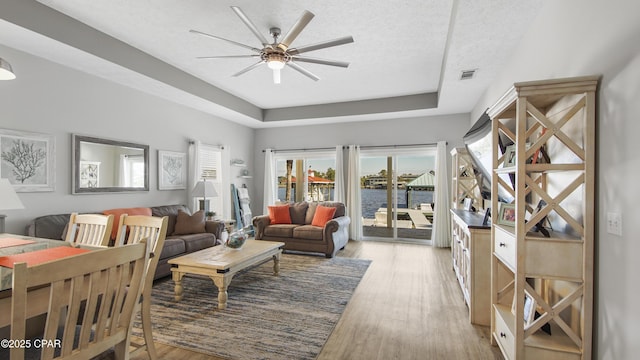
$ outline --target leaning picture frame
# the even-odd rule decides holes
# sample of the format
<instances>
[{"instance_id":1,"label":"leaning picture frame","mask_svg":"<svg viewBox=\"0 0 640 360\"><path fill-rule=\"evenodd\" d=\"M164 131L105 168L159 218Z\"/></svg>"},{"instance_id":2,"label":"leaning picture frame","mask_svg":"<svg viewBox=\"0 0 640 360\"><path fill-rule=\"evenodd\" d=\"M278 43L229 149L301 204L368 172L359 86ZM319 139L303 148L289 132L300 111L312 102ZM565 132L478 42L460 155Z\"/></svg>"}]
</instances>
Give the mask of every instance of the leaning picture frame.
<instances>
[{"instance_id":1,"label":"leaning picture frame","mask_svg":"<svg viewBox=\"0 0 640 360\"><path fill-rule=\"evenodd\" d=\"M497 223L502 225L515 226L516 213L515 204L500 203L500 207L499 209Z\"/></svg>"},{"instance_id":2,"label":"leaning picture frame","mask_svg":"<svg viewBox=\"0 0 640 360\"><path fill-rule=\"evenodd\" d=\"M506 147L505 151L504 164L505 167L511 167L516 165L516 145L514 144Z\"/></svg>"},{"instance_id":3,"label":"leaning picture frame","mask_svg":"<svg viewBox=\"0 0 640 360\"><path fill-rule=\"evenodd\" d=\"M187 177L187 172L186 153L160 150L158 152L158 190L169 190L186 189Z\"/></svg>"},{"instance_id":4,"label":"leaning picture frame","mask_svg":"<svg viewBox=\"0 0 640 360\"><path fill-rule=\"evenodd\" d=\"M55 191L55 136L46 134L11 130L5 129L0 129L0 178L7 178L17 192L46 192Z\"/></svg>"},{"instance_id":5,"label":"leaning picture frame","mask_svg":"<svg viewBox=\"0 0 640 360\"><path fill-rule=\"evenodd\" d=\"M525 290L524 293L524 302L523 317L525 327L529 325L533 322L535 318L536 308L537 304L534 298ZM514 293L512 304L511 312L515 315L515 311L516 297Z\"/></svg>"}]
</instances>

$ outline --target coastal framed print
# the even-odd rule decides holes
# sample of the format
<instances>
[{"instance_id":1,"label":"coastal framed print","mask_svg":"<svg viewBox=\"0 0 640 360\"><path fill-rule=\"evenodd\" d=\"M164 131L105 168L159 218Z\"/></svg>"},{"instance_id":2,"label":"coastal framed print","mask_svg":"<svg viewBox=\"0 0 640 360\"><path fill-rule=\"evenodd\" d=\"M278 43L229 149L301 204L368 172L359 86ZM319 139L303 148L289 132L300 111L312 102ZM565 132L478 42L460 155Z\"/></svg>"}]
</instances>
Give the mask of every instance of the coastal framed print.
<instances>
[{"instance_id":1,"label":"coastal framed print","mask_svg":"<svg viewBox=\"0 0 640 360\"><path fill-rule=\"evenodd\" d=\"M158 190L169 190L186 189L187 177L187 172L186 153L168 151L158 150Z\"/></svg>"},{"instance_id":2,"label":"coastal framed print","mask_svg":"<svg viewBox=\"0 0 640 360\"><path fill-rule=\"evenodd\" d=\"M0 178L7 178L17 192L46 192L55 190L55 137L51 135L3 129L0 129Z\"/></svg>"}]
</instances>

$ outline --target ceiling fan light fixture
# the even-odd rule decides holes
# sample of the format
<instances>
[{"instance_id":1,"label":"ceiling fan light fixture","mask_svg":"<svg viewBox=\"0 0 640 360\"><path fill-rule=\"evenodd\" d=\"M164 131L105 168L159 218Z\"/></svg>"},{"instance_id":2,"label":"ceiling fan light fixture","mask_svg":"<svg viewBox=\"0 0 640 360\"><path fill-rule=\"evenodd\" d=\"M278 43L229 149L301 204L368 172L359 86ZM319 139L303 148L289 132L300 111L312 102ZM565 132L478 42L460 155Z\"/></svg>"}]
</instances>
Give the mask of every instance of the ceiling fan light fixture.
<instances>
[{"instance_id":1,"label":"ceiling fan light fixture","mask_svg":"<svg viewBox=\"0 0 640 360\"><path fill-rule=\"evenodd\" d=\"M284 68L285 64L285 60L283 55L275 53L273 54L269 54L267 58L267 65L270 69L277 70Z\"/></svg>"},{"instance_id":2,"label":"ceiling fan light fixture","mask_svg":"<svg viewBox=\"0 0 640 360\"><path fill-rule=\"evenodd\" d=\"M280 84L281 82L281 75L280 77L281 72L280 69L273 69L273 78L274 84Z\"/></svg>"}]
</instances>

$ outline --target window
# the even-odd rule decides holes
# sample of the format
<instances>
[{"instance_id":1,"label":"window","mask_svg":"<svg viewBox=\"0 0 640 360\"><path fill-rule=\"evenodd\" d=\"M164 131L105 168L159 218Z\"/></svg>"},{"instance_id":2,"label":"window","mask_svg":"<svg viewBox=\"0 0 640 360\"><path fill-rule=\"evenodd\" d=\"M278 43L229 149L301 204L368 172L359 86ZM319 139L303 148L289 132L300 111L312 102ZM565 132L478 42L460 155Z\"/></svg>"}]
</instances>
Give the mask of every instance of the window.
<instances>
[{"instance_id":1,"label":"window","mask_svg":"<svg viewBox=\"0 0 640 360\"><path fill-rule=\"evenodd\" d=\"M309 151L301 153L286 152L276 153L274 157L275 161L275 166L276 182L278 187L277 200L281 202L316 201L325 201L334 200L336 157L335 151Z\"/></svg>"}]
</instances>

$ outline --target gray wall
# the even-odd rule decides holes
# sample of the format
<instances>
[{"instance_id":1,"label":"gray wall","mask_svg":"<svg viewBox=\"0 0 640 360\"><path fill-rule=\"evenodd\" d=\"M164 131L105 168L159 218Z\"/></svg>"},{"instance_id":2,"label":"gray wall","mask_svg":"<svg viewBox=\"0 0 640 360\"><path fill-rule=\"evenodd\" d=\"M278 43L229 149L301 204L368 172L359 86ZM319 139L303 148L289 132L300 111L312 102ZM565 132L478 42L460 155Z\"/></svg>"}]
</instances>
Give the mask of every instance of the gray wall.
<instances>
[{"instance_id":1,"label":"gray wall","mask_svg":"<svg viewBox=\"0 0 640 360\"><path fill-rule=\"evenodd\" d=\"M640 231L640 210L636 203L640 197L636 180L640 174L640 161L637 156L640 127L640 40L640 2L628 0L590 1L567 0L563 1L549 1L523 40L522 45L476 107L470 118L474 119L502 95L513 82L585 75L602 75L599 91L597 140L598 144L596 224L596 285L595 344L594 359L633 359L640 351L640 310L637 303L640 293L637 276L640 272L640 261L635 257L640 251L637 235ZM608 211L622 214L622 236L610 235L606 230L606 218Z\"/></svg>"},{"instance_id":2,"label":"gray wall","mask_svg":"<svg viewBox=\"0 0 640 360\"><path fill-rule=\"evenodd\" d=\"M447 141L449 150L462 145L462 137L470 127L468 114L455 114L457 115L437 116L421 118L395 119L307 126L297 126L280 128L260 129L256 130L254 178L254 196L252 202L252 208L254 215L262 212L264 161L263 149L270 148L283 150L287 149L335 147L337 145L394 145L434 143L438 141Z\"/></svg>"},{"instance_id":3,"label":"gray wall","mask_svg":"<svg viewBox=\"0 0 640 360\"><path fill-rule=\"evenodd\" d=\"M0 55L11 63L18 77L11 81L0 81L0 128L54 135L56 142L56 169L55 176L56 188L54 192L32 193L18 193L26 209L5 211L7 232L22 234L29 220L41 215L58 213L96 211L117 207L148 206L179 203L188 204L186 190L157 191L157 150L188 152L188 139L196 139L209 144L230 146L230 159L242 158L252 167L254 131L250 128L197 111L88 74L83 73L19 51L0 45ZM150 192L86 195L71 195L71 133L95 136L150 145ZM237 182L237 168L231 168L231 182Z\"/></svg>"}]
</instances>

